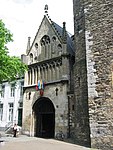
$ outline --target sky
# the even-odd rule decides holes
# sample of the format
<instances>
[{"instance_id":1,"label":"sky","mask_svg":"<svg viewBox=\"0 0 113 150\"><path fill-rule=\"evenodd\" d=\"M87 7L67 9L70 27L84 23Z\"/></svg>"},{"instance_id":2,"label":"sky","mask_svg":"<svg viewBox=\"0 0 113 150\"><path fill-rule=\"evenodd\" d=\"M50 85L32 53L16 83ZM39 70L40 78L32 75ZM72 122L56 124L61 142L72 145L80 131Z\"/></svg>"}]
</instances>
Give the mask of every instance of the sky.
<instances>
[{"instance_id":1,"label":"sky","mask_svg":"<svg viewBox=\"0 0 113 150\"><path fill-rule=\"evenodd\" d=\"M61 26L63 22L66 22L66 30L72 34L74 33L73 14L73 0L0 0L0 19L5 23L5 27L10 30L13 35L13 39L14 41L8 44L9 54L12 56L21 56L21 54L25 54L27 46L27 43L28 37L31 37L31 44L37 32L45 13L44 12L44 8L47 3L48 7L48 14L52 20Z\"/></svg>"}]
</instances>

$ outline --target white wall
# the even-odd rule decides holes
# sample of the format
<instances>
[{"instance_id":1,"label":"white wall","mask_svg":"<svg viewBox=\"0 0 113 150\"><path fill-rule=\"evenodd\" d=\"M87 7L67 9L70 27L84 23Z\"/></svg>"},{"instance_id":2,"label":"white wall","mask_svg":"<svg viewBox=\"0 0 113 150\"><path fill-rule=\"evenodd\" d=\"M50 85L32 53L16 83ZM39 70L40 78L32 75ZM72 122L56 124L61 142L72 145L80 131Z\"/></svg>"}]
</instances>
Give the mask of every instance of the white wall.
<instances>
[{"instance_id":1,"label":"white wall","mask_svg":"<svg viewBox=\"0 0 113 150\"><path fill-rule=\"evenodd\" d=\"M16 81L15 96L13 97L12 98L10 94L11 92L11 83L12 83L14 82L8 83L10 82L4 82L1 84L6 86L5 87L4 97L1 97L1 92L0 95L0 103L3 104L3 117L1 121L0 119L0 127L5 127L10 123L9 118L9 103L13 103L13 121L11 122L12 124L17 123L18 123L18 114L19 102L22 101L22 95L20 95L21 86L21 82L25 80L24 79L20 79Z\"/></svg>"}]
</instances>

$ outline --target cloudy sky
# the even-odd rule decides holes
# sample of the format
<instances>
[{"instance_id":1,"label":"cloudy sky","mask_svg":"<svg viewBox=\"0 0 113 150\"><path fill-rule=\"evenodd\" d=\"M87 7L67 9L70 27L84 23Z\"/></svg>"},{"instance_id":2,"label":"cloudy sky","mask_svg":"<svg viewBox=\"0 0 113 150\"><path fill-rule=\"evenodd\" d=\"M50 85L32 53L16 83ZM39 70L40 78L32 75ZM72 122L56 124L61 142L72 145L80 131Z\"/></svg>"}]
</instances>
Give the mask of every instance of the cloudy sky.
<instances>
[{"instance_id":1,"label":"cloudy sky","mask_svg":"<svg viewBox=\"0 0 113 150\"><path fill-rule=\"evenodd\" d=\"M8 44L10 55L14 55L19 56L22 54L25 54L26 49L27 45L27 40L29 35L31 38L31 42L32 42L42 20L44 15L44 7L47 3L48 7L48 13L51 19L55 22L61 26L64 21L66 22L66 27L68 32L69 31L72 35L73 33L74 28L73 25L73 5L72 0L0 0L0 19L2 19L8 29L13 33L13 37L14 41L13 43Z\"/></svg>"}]
</instances>

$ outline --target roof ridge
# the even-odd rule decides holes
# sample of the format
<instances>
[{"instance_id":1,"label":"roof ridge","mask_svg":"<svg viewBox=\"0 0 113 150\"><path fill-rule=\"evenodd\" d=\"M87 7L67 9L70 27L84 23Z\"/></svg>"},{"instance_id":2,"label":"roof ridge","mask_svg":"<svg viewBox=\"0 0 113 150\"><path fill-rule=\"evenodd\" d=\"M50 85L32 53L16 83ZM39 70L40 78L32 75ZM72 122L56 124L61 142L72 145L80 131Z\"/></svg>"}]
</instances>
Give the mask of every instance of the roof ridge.
<instances>
[{"instance_id":1,"label":"roof ridge","mask_svg":"<svg viewBox=\"0 0 113 150\"><path fill-rule=\"evenodd\" d=\"M53 21L52 20L48 14L47 12L45 15L47 18L49 22L56 32L57 36L61 39L59 40L62 40L62 36L61 35L57 29L55 25L56 23ZM60 27L62 28L61 25Z\"/></svg>"}]
</instances>

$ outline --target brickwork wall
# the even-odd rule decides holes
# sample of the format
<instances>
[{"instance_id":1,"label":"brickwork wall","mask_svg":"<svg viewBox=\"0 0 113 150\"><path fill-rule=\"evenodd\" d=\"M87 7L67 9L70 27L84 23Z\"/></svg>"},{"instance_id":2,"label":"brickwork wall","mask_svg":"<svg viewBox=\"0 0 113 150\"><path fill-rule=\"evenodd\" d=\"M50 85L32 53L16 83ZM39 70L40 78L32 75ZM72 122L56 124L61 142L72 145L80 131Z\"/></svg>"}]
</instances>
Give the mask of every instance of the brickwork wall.
<instances>
[{"instance_id":1,"label":"brickwork wall","mask_svg":"<svg viewBox=\"0 0 113 150\"><path fill-rule=\"evenodd\" d=\"M75 143L82 145L89 146L90 146L90 137L89 124L88 107L88 94L87 77L87 70L86 65L87 67L86 60L85 35L85 19L84 12L83 8L82 1L75 0L74 3L74 13L75 37L75 50L76 48L75 57L75 66L74 70L75 90L74 88L75 94Z\"/></svg>"},{"instance_id":2,"label":"brickwork wall","mask_svg":"<svg viewBox=\"0 0 113 150\"><path fill-rule=\"evenodd\" d=\"M113 18L112 11L113 1L109 0L105 1L97 0L99 1L89 1L85 1L85 18L86 22L85 24L86 32L89 32L90 41L90 45L89 48L90 52L88 58L90 57L88 64L88 68L90 69L90 65L92 62L92 73L89 74L89 76L92 76L93 80L92 85L90 82L89 85L89 91L93 89L94 92L95 90L95 95L89 94L89 107L91 132L92 142L92 147L96 147L104 149L111 149L111 147L113 143L111 142L113 130L112 127L112 113L113 115L112 108L113 104L112 103L111 90L112 92L111 81L111 62L113 58L113 43L112 32ZM86 40L88 40L87 37Z\"/></svg>"},{"instance_id":3,"label":"brickwork wall","mask_svg":"<svg viewBox=\"0 0 113 150\"><path fill-rule=\"evenodd\" d=\"M83 11L84 21L83 20L82 24L84 27L85 38L81 38L81 41L85 41L85 45L86 45L84 49L80 48L82 52L78 51L81 53L86 52L87 69L88 93L88 97L90 121L90 128L91 133L90 135L92 148L93 147L109 150L107 149L112 149L113 141L112 143L113 136L112 138L113 132L113 127L112 123L113 117L112 88L112 71L113 49L113 1L111 0L105 0L107 1L99 0L94 0L96 1L88 0L81 1L79 0L74 0L74 13L78 9L79 15L81 11ZM77 23L82 19L80 18L75 17L75 35L76 37L76 21ZM80 42L76 41L76 45L80 45ZM82 7L79 7L81 2ZM75 13L75 16L78 15ZM75 79L75 83L76 85L76 81Z\"/></svg>"}]
</instances>

